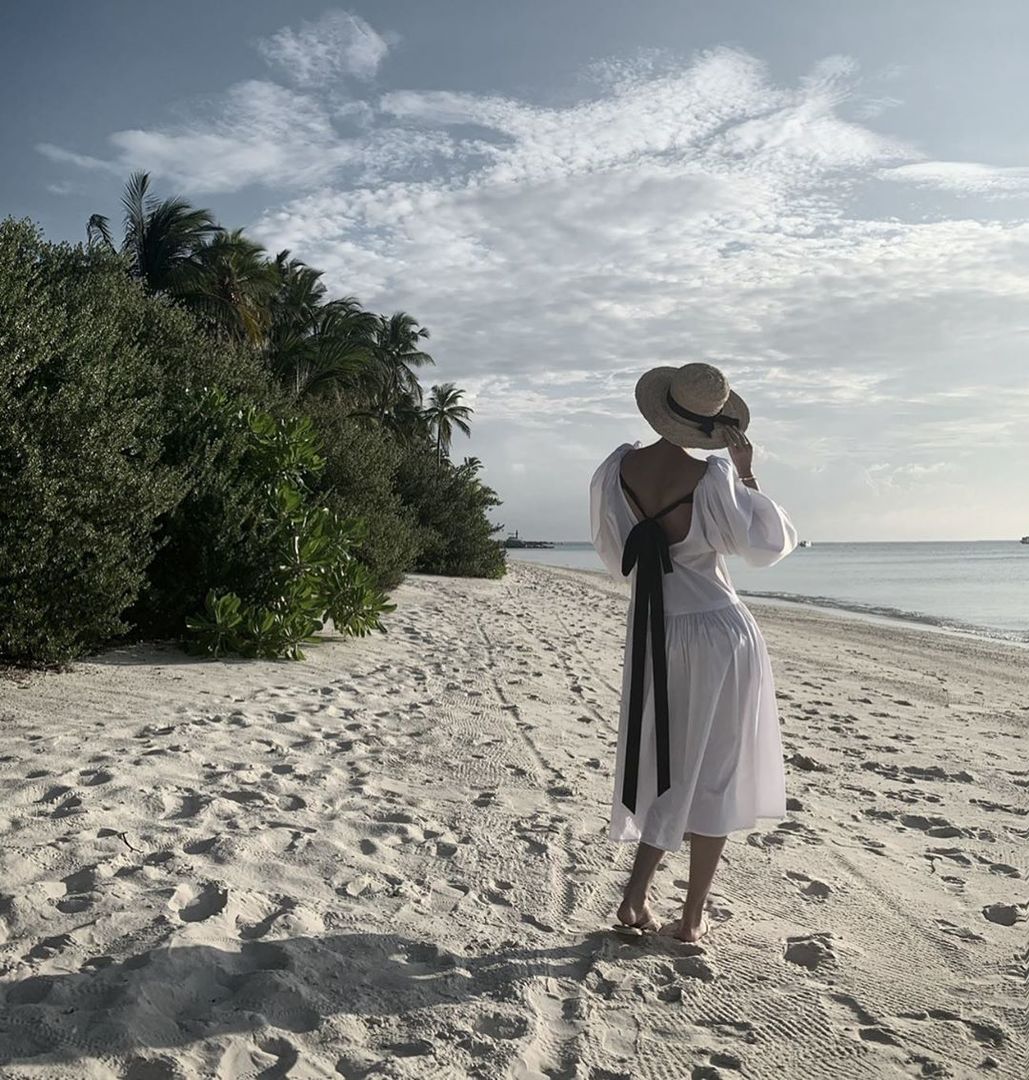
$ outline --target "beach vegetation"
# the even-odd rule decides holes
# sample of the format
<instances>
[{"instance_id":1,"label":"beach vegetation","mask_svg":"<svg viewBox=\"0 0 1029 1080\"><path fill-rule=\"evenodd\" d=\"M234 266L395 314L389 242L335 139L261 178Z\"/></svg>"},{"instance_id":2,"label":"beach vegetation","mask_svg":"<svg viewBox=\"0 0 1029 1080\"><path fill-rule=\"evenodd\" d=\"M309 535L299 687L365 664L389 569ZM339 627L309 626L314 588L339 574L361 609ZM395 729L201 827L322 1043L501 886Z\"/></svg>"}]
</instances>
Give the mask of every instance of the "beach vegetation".
<instances>
[{"instance_id":1,"label":"beach vegetation","mask_svg":"<svg viewBox=\"0 0 1029 1080\"><path fill-rule=\"evenodd\" d=\"M432 386L427 402L418 374L436 361L425 349L430 331L407 312L370 313L351 295L331 297L322 274L285 250L271 257L240 230L224 230L208 211L152 194L148 174L136 172L125 187L120 240L103 214L89 218L84 245L52 244L29 222L0 222L0 657L18 662L59 662L135 636L186 639L194 649L217 655L295 656L331 626L347 635L383 628L389 593L410 572L496 577L505 571L504 551L487 514L501 501L482 479L479 459L449 460L454 429L469 435L472 411L453 382Z\"/></svg>"},{"instance_id":2,"label":"beach vegetation","mask_svg":"<svg viewBox=\"0 0 1029 1080\"><path fill-rule=\"evenodd\" d=\"M429 403L424 410L430 433L434 437L437 466L441 464L444 452L449 455L454 426L466 435L470 435L469 419L473 410L461 404L463 392L451 382L432 386Z\"/></svg>"},{"instance_id":3,"label":"beach vegetation","mask_svg":"<svg viewBox=\"0 0 1029 1080\"><path fill-rule=\"evenodd\" d=\"M208 410L224 424L242 431L249 451L244 460L263 495L243 530L255 534L262 557L255 566L243 566L237 589L209 587L204 602L204 615L186 617L190 648L216 656L227 652L254 657L303 659L301 645L315 642L328 620L338 632L354 636L384 629L380 616L394 609L355 554L366 526L360 518L345 518L318 502L310 481L325 467L318 436L308 416L277 417L252 405L240 409L222 393L213 390L208 396Z\"/></svg>"}]
</instances>

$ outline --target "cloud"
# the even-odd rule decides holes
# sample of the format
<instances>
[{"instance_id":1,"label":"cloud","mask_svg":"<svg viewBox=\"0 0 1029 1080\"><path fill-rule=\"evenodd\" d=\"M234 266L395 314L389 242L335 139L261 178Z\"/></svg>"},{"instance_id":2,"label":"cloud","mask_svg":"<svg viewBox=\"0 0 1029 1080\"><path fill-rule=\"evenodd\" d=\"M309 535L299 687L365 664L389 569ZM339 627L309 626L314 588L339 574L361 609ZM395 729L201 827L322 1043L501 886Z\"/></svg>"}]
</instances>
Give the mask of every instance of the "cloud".
<instances>
[{"instance_id":1,"label":"cloud","mask_svg":"<svg viewBox=\"0 0 1029 1080\"><path fill-rule=\"evenodd\" d=\"M112 163L92 156L75 153L49 143L44 142L36 144L36 150L51 161L62 164L70 164L80 168L91 170L116 171Z\"/></svg>"},{"instance_id":2,"label":"cloud","mask_svg":"<svg viewBox=\"0 0 1029 1080\"><path fill-rule=\"evenodd\" d=\"M80 194L81 190L79 186L70 181L61 181L53 183L48 183L45 188L54 195L62 197L75 194Z\"/></svg>"},{"instance_id":3,"label":"cloud","mask_svg":"<svg viewBox=\"0 0 1029 1080\"><path fill-rule=\"evenodd\" d=\"M871 536L884 536L873 515L843 513L841 500L866 497L873 475L879 511L896 499L895 527L916 530L901 504L917 502L924 514L917 535L954 533L954 517L927 493L970 467L983 442L1002 449L1011 461L1026 442L1027 402L1004 390L1024 365L1019 327L1029 325L1029 223L982 218L904 220L898 215L863 216L852 211L856 196L885 172L920 163L921 150L852 118L862 99L854 64L834 57L793 87L775 84L756 57L720 48L674 70L631 69L611 75L586 100L558 109L486 94L402 91L380 100L380 118L423 133L450 134L452 150L430 176L378 186L331 186L268 211L255 228L270 244L304 250L339 291L355 292L373 306L409 309L433 328L433 351L446 375L467 388L479 422L473 442L497 486L508 493L507 522L547 522L506 460L544 469L560 491L569 492L584 467L617 441L650 436L633 406L632 387L644 367L704 358L719 364L745 393L755 414L754 437L780 475L796 484L799 511L846 534L854 520ZM530 447L543 438L551 462L556 439L565 443L568 465L544 464ZM565 523L554 535L582 535L560 499L548 511ZM932 468L943 454L959 463L953 476ZM890 483L871 469L891 461ZM815 462L826 465L826 479L813 481ZM969 385L970 364L982 378Z\"/></svg>"},{"instance_id":4,"label":"cloud","mask_svg":"<svg viewBox=\"0 0 1029 1080\"><path fill-rule=\"evenodd\" d=\"M1029 195L1029 167L993 166L980 163L945 161L927 161L907 164L882 171L878 175L883 179L905 183L924 188L931 188L963 195L979 195L996 198L1024 197Z\"/></svg>"},{"instance_id":5,"label":"cloud","mask_svg":"<svg viewBox=\"0 0 1029 1080\"><path fill-rule=\"evenodd\" d=\"M870 465L866 470L870 487L878 493L909 489L922 486L928 481L946 477L956 472L952 462L938 461L925 464L915 463L904 463L897 465L887 462Z\"/></svg>"},{"instance_id":6,"label":"cloud","mask_svg":"<svg viewBox=\"0 0 1029 1080\"><path fill-rule=\"evenodd\" d=\"M331 100L256 78L232 85L204 112L176 126L151 130L134 129L115 132L108 139L116 154L106 161L42 143L37 149L52 160L123 176L140 168L187 194L235 192L253 184L276 189L312 189L346 176L353 183L370 183L423 166L451 152L451 141L445 133L410 132L387 128L370 129L371 108L366 102Z\"/></svg>"},{"instance_id":7,"label":"cloud","mask_svg":"<svg viewBox=\"0 0 1029 1080\"><path fill-rule=\"evenodd\" d=\"M1022 482L1013 463L1029 451L1029 400L1020 391L1029 314L1029 220L991 216L995 194L1017 192L1022 170L927 160L920 148L877 128L861 74L847 57L828 57L793 85L775 80L758 57L721 47L683 61L664 54L592 66L579 99L559 108L491 93L403 90L360 97L323 89L326 68L311 64L290 88L266 79L239 83L178 128L115 133L116 168L147 167L187 192L232 191L256 182L275 188L277 197L251 230L272 251L287 247L324 271L327 284L377 310L406 309L431 328L437 378L464 386L478 419L468 451L487 461L487 479L505 495L507 523L529 532L581 537L581 475L617 442L652 437L634 407L632 389L642 369L703 358L722 366L752 406L754 437L772 473L823 537L885 536L880 519L921 536L955 534L954 507L931 493L976 477L984 444L1000 459L989 481L1002 490ZM959 183L966 194L961 218L933 212L921 189ZM51 159L97 169L114 165L50 147ZM542 470L555 494L544 503L524 478ZM312 31L306 27L277 41L298 42ZM1004 532L982 518L966 528ZM1005 497L993 520L1016 512ZM867 191L875 191L876 211L862 209ZM945 459L955 465L946 475L931 468Z\"/></svg>"},{"instance_id":8,"label":"cloud","mask_svg":"<svg viewBox=\"0 0 1029 1080\"><path fill-rule=\"evenodd\" d=\"M387 41L359 16L343 11L331 11L315 22L304 21L298 31L286 26L273 35L257 42L257 49L267 62L283 69L288 78L303 87L324 86L345 76L367 81L375 76L389 49Z\"/></svg>"}]
</instances>

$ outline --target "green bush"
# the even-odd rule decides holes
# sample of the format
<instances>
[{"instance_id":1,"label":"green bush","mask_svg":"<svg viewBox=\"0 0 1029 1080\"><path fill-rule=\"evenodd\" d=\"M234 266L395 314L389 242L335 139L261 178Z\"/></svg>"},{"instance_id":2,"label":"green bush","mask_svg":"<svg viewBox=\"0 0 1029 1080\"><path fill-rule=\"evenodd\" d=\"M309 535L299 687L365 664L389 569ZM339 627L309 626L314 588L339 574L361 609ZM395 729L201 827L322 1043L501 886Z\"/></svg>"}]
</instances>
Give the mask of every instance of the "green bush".
<instances>
[{"instance_id":1,"label":"green bush","mask_svg":"<svg viewBox=\"0 0 1029 1080\"><path fill-rule=\"evenodd\" d=\"M60 663L128 630L121 615L137 594L154 551L153 522L182 496L182 478L161 462L162 440L169 429L161 394L161 356L142 339L141 327L151 339L175 332L176 313L147 296L127 278L119 259L90 257L79 248L46 243L30 222L0 221L0 655L19 662Z\"/></svg>"},{"instance_id":2,"label":"green bush","mask_svg":"<svg viewBox=\"0 0 1029 1080\"><path fill-rule=\"evenodd\" d=\"M357 556L368 568L375 583L382 589L394 589L415 563L418 552L417 525L414 509L404 504L396 488L396 478L404 453L392 435L374 422L346 418L339 404L325 399L305 402L305 409L311 416L320 435L325 466L315 482L315 490L326 505L342 516L363 519L366 524L366 533L356 549Z\"/></svg>"},{"instance_id":3,"label":"green bush","mask_svg":"<svg viewBox=\"0 0 1029 1080\"><path fill-rule=\"evenodd\" d=\"M407 443L359 405L314 395L294 401L267 368L260 344L235 343L220 330L205 334L189 313L134 281L123 257L94 248L46 243L30 222L0 222L0 657L20 662L61 662L127 635L181 637L188 630L193 646L206 652L295 657L328 618L341 633L360 634L381 626L385 597L407 571L497 577L505 572L504 552L486 515L500 500L477 478L478 462L437 464L432 444L424 434ZM349 411L364 411L366 419L347 419Z\"/></svg>"},{"instance_id":4,"label":"green bush","mask_svg":"<svg viewBox=\"0 0 1029 1080\"><path fill-rule=\"evenodd\" d=\"M329 618L339 633L362 635L373 629L383 630L380 615L393 609L354 553L365 536L363 522L345 519L315 502L309 482L325 468L317 435L309 417L278 418L253 406L238 408L225 395L213 390L204 402L213 427L234 428L244 434L250 450L245 459L251 481L260 485L264 495L261 505L242 524L247 534L256 538L264 556L248 573L241 595L231 588L210 589L205 602L205 615L187 619L193 649L212 655L233 652L248 656L303 658L300 645L318 640L315 636Z\"/></svg>"},{"instance_id":5,"label":"green bush","mask_svg":"<svg viewBox=\"0 0 1029 1080\"><path fill-rule=\"evenodd\" d=\"M506 551L494 535L503 527L490 525L487 515L488 509L502 504L495 492L478 479L480 464L476 459L468 459L459 466L444 460L438 466L428 440L409 445L403 454L397 476L397 489L405 504L412 508L416 516L419 552L414 569L420 572L445 575L499 578L506 572Z\"/></svg>"},{"instance_id":6,"label":"green bush","mask_svg":"<svg viewBox=\"0 0 1029 1080\"><path fill-rule=\"evenodd\" d=\"M158 637L179 637L184 633L186 616L200 611L211 588L250 593L257 587L261 569L275 556L269 536L252 525L264 513L267 502L267 475L255 465L252 438L245 425L232 421L227 403L232 398L238 412L258 402L267 402L271 394L257 375L235 387L231 395L222 390L225 371L198 372L196 379L179 385L168 401L171 429L164 443L164 460L174 466L183 479L183 496L156 522L157 553L149 568L143 592L127 615L140 634ZM220 379L217 387L201 384L204 375Z\"/></svg>"}]
</instances>

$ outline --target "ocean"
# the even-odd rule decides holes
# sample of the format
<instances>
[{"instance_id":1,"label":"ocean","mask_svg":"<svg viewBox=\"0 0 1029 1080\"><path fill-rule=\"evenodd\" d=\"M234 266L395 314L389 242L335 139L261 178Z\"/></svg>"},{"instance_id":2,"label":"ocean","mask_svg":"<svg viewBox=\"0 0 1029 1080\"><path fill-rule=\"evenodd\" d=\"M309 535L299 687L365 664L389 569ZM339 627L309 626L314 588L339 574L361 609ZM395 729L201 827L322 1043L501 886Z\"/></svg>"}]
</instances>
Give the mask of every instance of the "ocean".
<instances>
[{"instance_id":1,"label":"ocean","mask_svg":"<svg viewBox=\"0 0 1029 1080\"><path fill-rule=\"evenodd\" d=\"M741 595L770 601L800 603L1029 644L1029 546L1010 541L982 541L978 542L900 542L822 543L796 550L774 567L752 568L733 556L727 560L733 583ZM604 570L600 560L589 542L564 542L551 549L508 549L510 558L579 569Z\"/></svg>"}]
</instances>

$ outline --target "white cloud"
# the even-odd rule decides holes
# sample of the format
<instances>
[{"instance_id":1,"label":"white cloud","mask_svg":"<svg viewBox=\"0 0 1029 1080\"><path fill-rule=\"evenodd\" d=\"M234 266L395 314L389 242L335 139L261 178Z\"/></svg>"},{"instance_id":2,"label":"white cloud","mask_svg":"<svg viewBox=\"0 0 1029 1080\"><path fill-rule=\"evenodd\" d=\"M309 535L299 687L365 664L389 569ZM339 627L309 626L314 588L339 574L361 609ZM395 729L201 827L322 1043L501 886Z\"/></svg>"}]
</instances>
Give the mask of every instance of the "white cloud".
<instances>
[{"instance_id":1,"label":"white cloud","mask_svg":"<svg viewBox=\"0 0 1029 1080\"><path fill-rule=\"evenodd\" d=\"M339 78L350 76L364 81L374 77L387 54L390 44L363 19L345 11L331 11L315 22L304 21L298 31L286 26L273 35L257 42L258 51L270 63L283 69L288 77L303 87L324 86Z\"/></svg>"},{"instance_id":2,"label":"white cloud","mask_svg":"<svg viewBox=\"0 0 1029 1080\"><path fill-rule=\"evenodd\" d=\"M274 82L254 79L234 84L204 113L174 127L117 131L108 137L116 155L109 161L77 154L43 143L37 149L52 160L91 169L102 169L123 177L140 168L187 194L234 192L253 184L276 189L313 189L346 175L355 183L367 183L421 166L451 153L451 140L445 133L411 132L388 128L373 129L369 122L372 111L368 103L332 100L288 88Z\"/></svg>"},{"instance_id":3,"label":"white cloud","mask_svg":"<svg viewBox=\"0 0 1029 1080\"><path fill-rule=\"evenodd\" d=\"M902 182L920 187L937 189L963 195L980 195L1001 198L1006 197L1029 196L1029 167L995 166L980 163L947 161L927 161L907 164L882 171L879 175L884 179Z\"/></svg>"},{"instance_id":4,"label":"white cloud","mask_svg":"<svg viewBox=\"0 0 1029 1080\"><path fill-rule=\"evenodd\" d=\"M433 352L450 377L468 388L480 422L472 443L507 498L508 523L546 521L505 460L535 463L530 443L563 437L579 448L569 466L550 470L560 490L618 440L650 437L632 402L632 386L645 366L706 358L723 366L753 404L754 436L781 477L797 484L799 511L835 522L844 535L858 519L868 535L885 536L872 513L853 515L841 502L867 492L876 463L891 461L890 483L878 474L875 505L902 529L915 528L902 506L916 494L924 517L917 535L954 535L953 512L926 495L950 476L929 468L943 453L968 464L986 441L1013 459L1026 441L1027 401L1002 391L1024 359L1020 327L1029 325L1029 224L1017 221L868 219L848 212L852 194L884 172L919 160L920 150L842 115L859 96L853 64L839 58L821 65L795 88L774 85L760 62L735 50L715 50L676 72L619 72L591 99L560 109L469 93L390 93L379 102L382 114L422 132L450 132L454 153L430 177L381 186L326 189L268 212L256 228L273 245L303 249L341 291L356 292L374 307L405 307L433 327ZM556 504L547 511L563 515L556 535L578 535L572 510ZM812 484L813 462L826 463L826 481ZM949 404L938 397L957 384L967 391ZM969 388L970 364L982 377Z\"/></svg>"},{"instance_id":5,"label":"white cloud","mask_svg":"<svg viewBox=\"0 0 1029 1080\"><path fill-rule=\"evenodd\" d=\"M79 168L90 170L98 170L115 171L115 167L109 162L87 155L78 154L49 143L36 143L36 151L56 163L73 165Z\"/></svg>"},{"instance_id":6,"label":"white cloud","mask_svg":"<svg viewBox=\"0 0 1029 1080\"><path fill-rule=\"evenodd\" d=\"M54 183L48 183L45 188L54 195L62 197L81 193L81 189L77 185L70 181L59 181Z\"/></svg>"},{"instance_id":7,"label":"white cloud","mask_svg":"<svg viewBox=\"0 0 1029 1080\"><path fill-rule=\"evenodd\" d=\"M1000 459L989 480L1000 491L1023 482L1015 461L1029 456L1029 398L1020 392L1029 315L1029 221L992 219L988 197L1024 182L1019 170L926 161L921 150L874 127L860 74L846 57L829 57L795 85L776 83L759 60L737 49L715 49L675 64L664 54L633 62L594 65L583 98L560 109L491 94L407 90L359 99L317 89L326 72L313 62L296 90L260 79L232 86L208 113L173 129L116 133L117 163L82 157L84 168L147 167L187 192L228 191L257 182L285 193L252 228L270 250L288 248L325 271L328 284L378 310L406 309L431 328L437 378L462 384L478 420L469 448L487 463L487 477L508 500L502 516L525 532L544 533L552 515L555 535L581 536L581 474L617 442L651 437L633 404L632 385L646 366L705 358L722 366L751 403L754 437L773 473L824 537L887 536L880 522L891 521L916 535L955 535L954 506L932 492L974 475L986 444ZM911 193L881 177L916 185L964 184L968 215L959 219L911 213ZM1016 510L1000 497L993 518L964 524L998 535ZM857 211L864 188L898 199L873 215ZM544 505L525 478L541 468L558 493ZM50 147L49 157L69 164L78 156ZM931 471L941 460L954 462L954 473Z\"/></svg>"}]
</instances>

